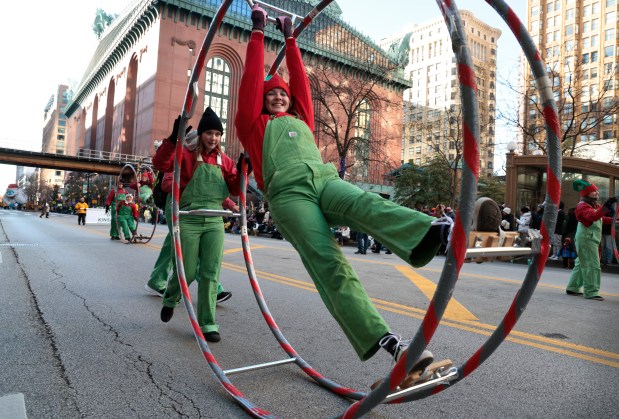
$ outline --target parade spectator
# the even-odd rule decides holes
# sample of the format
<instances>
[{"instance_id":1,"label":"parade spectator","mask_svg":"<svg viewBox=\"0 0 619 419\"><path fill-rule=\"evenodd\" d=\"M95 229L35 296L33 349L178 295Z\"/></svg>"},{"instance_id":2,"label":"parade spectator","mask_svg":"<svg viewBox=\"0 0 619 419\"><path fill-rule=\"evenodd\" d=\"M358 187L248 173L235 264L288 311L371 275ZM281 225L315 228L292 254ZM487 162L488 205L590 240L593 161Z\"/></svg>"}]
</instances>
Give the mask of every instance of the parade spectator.
<instances>
[{"instance_id":1,"label":"parade spectator","mask_svg":"<svg viewBox=\"0 0 619 419\"><path fill-rule=\"evenodd\" d=\"M503 207L502 210L502 221L506 221L506 225L502 223L503 230L506 231L514 231L515 227L515 218L513 213L512 212L511 208L507 207Z\"/></svg>"},{"instance_id":2,"label":"parade spectator","mask_svg":"<svg viewBox=\"0 0 619 419\"><path fill-rule=\"evenodd\" d=\"M516 246L526 246L528 238L528 234L529 228L531 221L531 214L529 206L524 206L520 208L521 216L516 221L518 226L517 230L520 235L518 239L518 243L516 243Z\"/></svg>"},{"instance_id":3,"label":"parade spectator","mask_svg":"<svg viewBox=\"0 0 619 419\"><path fill-rule=\"evenodd\" d=\"M561 255L562 253L563 267L565 268L572 269L574 266L574 262L576 258L576 252L575 247L570 237L566 237L563 242L562 246L562 250Z\"/></svg>"},{"instance_id":4,"label":"parade spectator","mask_svg":"<svg viewBox=\"0 0 619 419\"><path fill-rule=\"evenodd\" d=\"M76 203L75 208L78 218L78 225L85 225L85 221L87 209L89 208L87 203L85 201L84 197L81 197L78 203Z\"/></svg>"},{"instance_id":5,"label":"parade spectator","mask_svg":"<svg viewBox=\"0 0 619 419\"><path fill-rule=\"evenodd\" d=\"M562 241L565 219L564 202L560 201L559 210L557 216L556 223L553 236L552 235L551 242L552 246L551 255L548 259L554 260L558 260L561 258L563 245Z\"/></svg>"}]
</instances>

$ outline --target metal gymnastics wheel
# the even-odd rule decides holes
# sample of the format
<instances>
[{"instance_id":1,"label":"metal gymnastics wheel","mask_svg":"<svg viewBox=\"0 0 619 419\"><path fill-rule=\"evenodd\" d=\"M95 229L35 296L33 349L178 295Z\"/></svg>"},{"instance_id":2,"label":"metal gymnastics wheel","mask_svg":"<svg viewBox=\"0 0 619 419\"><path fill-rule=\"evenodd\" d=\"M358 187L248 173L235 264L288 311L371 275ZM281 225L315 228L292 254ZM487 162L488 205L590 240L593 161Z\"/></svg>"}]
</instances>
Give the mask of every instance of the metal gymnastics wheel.
<instances>
[{"instance_id":1,"label":"metal gymnastics wheel","mask_svg":"<svg viewBox=\"0 0 619 419\"><path fill-rule=\"evenodd\" d=\"M140 196L140 190L136 190L128 187L128 189L134 190L134 203L138 205L138 211L141 215L141 209L144 207L153 207L152 215L154 223L149 235L140 234L138 228L140 224L139 219L136 222L135 229L135 233L133 237L125 239L133 243L139 243L144 244L149 242L154 235L158 222L158 218L159 212L151 195L150 199L146 202L142 202ZM150 165L139 163L137 168L133 165L128 163L123 166L120 172L119 179L123 184L127 183L127 187L131 182L125 180L128 173L131 179L135 179L136 184L140 179L140 174L145 171L150 174L151 179L155 179L155 173ZM117 229L120 236L121 232L122 234L117 215L116 220Z\"/></svg>"},{"instance_id":2,"label":"metal gymnastics wheel","mask_svg":"<svg viewBox=\"0 0 619 419\"><path fill-rule=\"evenodd\" d=\"M177 270L184 303L197 341L207 362L224 388L248 414L259 418L274 417L271 413L254 405L226 377L234 373L291 363L295 363L314 380L334 393L357 401L338 417L352 418L361 416L382 403L400 403L420 399L437 393L465 378L492 354L513 328L531 297L544 267L550 248L550 243L547 232L554 230L560 194L561 160L558 118L549 81L539 54L526 30L511 9L502 1L486 0L506 21L517 37L531 65L543 103L548 139L549 162L547 172L546 210L543 217L541 231L543 235L540 254L534 256L522 285L502 321L486 342L462 366L452 369L445 377L395 393L396 388L411 370L415 361L430 342L440 322L455 286L459 272L467 255L467 240L473 212L479 174L478 157L479 131L475 75L458 9L453 1L436 0L449 30L457 60L463 112L464 142L464 164L462 186L452 241L448 251L443 271L428 310L407 351L380 385L369 393L359 392L340 385L324 377L302 359L284 337L269 311L257 281L252 261L247 230L245 193L247 185L246 165L243 161L242 192L242 246L251 286L266 323L289 358L271 363L223 371L208 346L197 322L185 277L179 227L180 169L184 136L179 135L176 146L172 204L173 238ZM205 38L189 82L179 132L184 132L187 120L192 116L198 91L197 81L211 43L232 1L224 0L217 12ZM296 27L293 34L296 38L332 0L322 0ZM283 47L268 74L274 74L286 53ZM221 215L221 211L213 211L214 215ZM247 0L249 6L253 7L253 1ZM209 210L205 210L202 215L208 215Z\"/></svg>"}]
</instances>

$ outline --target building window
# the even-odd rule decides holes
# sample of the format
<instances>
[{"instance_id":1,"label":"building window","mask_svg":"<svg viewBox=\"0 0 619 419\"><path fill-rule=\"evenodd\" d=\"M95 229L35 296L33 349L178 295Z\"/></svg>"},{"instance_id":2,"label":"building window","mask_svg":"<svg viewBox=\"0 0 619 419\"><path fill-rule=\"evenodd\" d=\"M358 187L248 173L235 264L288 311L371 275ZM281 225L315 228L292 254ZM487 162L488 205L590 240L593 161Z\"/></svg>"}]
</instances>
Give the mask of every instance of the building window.
<instances>
[{"instance_id":1,"label":"building window","mask_svg":"<svg viewBox=\"0 0 619 419\"><path fill-rule=\"evenodd\" d=\"M612 29L607 29L605 32L605 42L613 42L615 39L615 30L614 28Z\"/></svg>"},{"instance_id":2,"label":"building window","mask_svg":"<svg viewBox=\"0 0 619 419\"><path fill-rule=\"evenodd\" d=\"M611 45L604 48L604 57L611 57L615 55L615 46L613 45Z\"/></svg>"},{"instance_id":3,"label":"building window","mask_svg":"<svg viewBox=\"0 0 619 419\"><path fill-rule=\"evenodd\" d=\"M205 92L204 109L210 106L220 118L224 129L224 133L221 139L221 149L225 152L227 129L229 100L230 94L230 67L228 63L220 57L214 57L207 61L205 75L206 80L205 85Z\"/></svg>"}]
</instances>

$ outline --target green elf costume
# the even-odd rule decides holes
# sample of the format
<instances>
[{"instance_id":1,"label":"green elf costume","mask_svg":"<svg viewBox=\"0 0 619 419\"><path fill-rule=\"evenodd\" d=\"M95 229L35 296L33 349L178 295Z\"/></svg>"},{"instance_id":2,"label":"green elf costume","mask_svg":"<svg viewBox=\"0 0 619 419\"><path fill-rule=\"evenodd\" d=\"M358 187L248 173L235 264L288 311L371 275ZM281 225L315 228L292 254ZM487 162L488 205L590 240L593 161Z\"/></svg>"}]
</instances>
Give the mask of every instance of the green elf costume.
<instances>
[{"instance_id":1,"label":"green elf costume","mask_svg":"<svg viewBox=\"0 0 619 419\"><path fill-rule=\"evenodd\" d=\"M144 288L150 293L161 297L164 293L170 278L176 279L177 272L175 268L173 242L172 235L172 224L171 193L173 177L173 172L169 172L163 176L162 185L162 191L167 192L170 199L166 199L165 212L165 218L168 229L168 233L164 239L161 249L150 276L149 280ZM219 281L217 291L217 304L232 298L232 293L225 290ZM223 203L222 208L238 212L239 210L235 203L230 198L226 198Z\"/></svg>"},{"instance_id":2,"label":"green elf costume","mask_svg":"<svg viewBox=\"0 0 619 419\"><path fill-rule=\"evenodd\" d=\"M128 243L132 241L136 230L136 225L139 215L137 204L133 203L133 194L127 194L124 200L119 202L117 205L116 211L119 226L123 233L125 239Z\"/></svg>"},{"instance_id":3,"label":"green elf costume","mask_svg":"<svg viewBox=\"0 0 619 419\"><path fill-rule=\"evenodd\" d=\"M395 254L415 267L424 266L435 256L441 244L441 225L431 225L436 218L398 205L375 194L368 193L342 180L333 164L324 164L312 133L314 129L314 112L309 82L296 41L292 36L290 18L277 17L277 27L285 34L286 62L290 78L289 85L277 74L265 80L264 65L264 29L267 15L257 4L252 10L253 29L248 46L238 97L243 98L239 103L235 121L238 137L250 157L258 186L266 195L271 213L279 231L297 250L325 305L342 329L361 360L368 360L382 347L398 359L410 342L402 341L394 334L378 312L334 238L329 226L346 225L355 231L363 231L375 237ZM432 354L426 350L417 363L418 367L432 361Z\"/></svg>"},{"instance_id":4,"label":"green elf costume","mask_svg":"<svg viewBox=\"0 0 619 419\"><path fill-rule=\"evenodd\" d=\"M566 290L567 295L582 296L588 299L600 301L605 300L599 294L601 279L601 272L599 252L599 248L602 236L602 224L611 224L613 220L612 215L614 211L612 205L617 202L617 198L609 198L602 207L598 202L599 194L597 186L585 180L579 179L573 182L573 188L580 193L581 199L575 210L575 215L578 221L575 242L577 257Z\"/></svg>"},{"instance_id":5,"label":"green elf costume","mask_svg":"<svg viewBox=\"0 0 619 419\"><path fill-rule=\"evenodd\" d=\"M112 189L107 196L105 204L105 208L106 214L110 214L110 207L111 209L111 214L110 237L113 240L120 240L118 229L117 216L117 211L116 211L118 203L124 201L126 196L128 192L121 181L118 181L116 190Z\"/></svg>"},{"instance_id":6,"label":"green elf costume","mask_svg":"<svg viewBox=\"0 0 619 419\"><path fill-rule=\"evenodd\" d=\"M239 195L239 178L233 161L219 149L219 145L223 131L223 125L218 117L209 106L203 114L198 127L199 141L195 151L191 151L184 147L180 178L181 193L179 206L180 210L207 209L218 209L230 194ZM197 280L198 286L197 319L206 341L215 342L220 341L219 327L215 320L215 309L221 264L223 257L224 225L222 217L186 216L179 217L180 237L186 278L188 285ZM181 116L175 120L173 133L161 144L153 158L154 167L164 173L173 172L175 147ZM178 280L170 280L163 296L163 305L161 313L161 320L167 322L172 318L174 308L181 301L181 292Z\"/></svg>"}]
</instances>

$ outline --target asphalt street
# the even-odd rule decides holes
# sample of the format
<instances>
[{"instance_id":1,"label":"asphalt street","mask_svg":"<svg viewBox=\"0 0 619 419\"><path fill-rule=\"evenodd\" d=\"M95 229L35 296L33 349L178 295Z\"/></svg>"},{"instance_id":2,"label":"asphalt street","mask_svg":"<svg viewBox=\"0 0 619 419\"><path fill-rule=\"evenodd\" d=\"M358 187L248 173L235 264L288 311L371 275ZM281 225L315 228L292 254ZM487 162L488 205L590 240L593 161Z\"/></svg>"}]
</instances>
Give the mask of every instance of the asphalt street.
<instances>
[{"instance_id":1,"label":"asphalt street","mask_svg":"<svg viewBox=\"0 0 619 419\"><path fill-rule=\"evenodd\" d=\"M168 228L159 226L149 244L127 244L109 240L109 225L78 226L76 216L54 214L43 220L36 213L2 210L0 214L0 288L4 302L0 307L0 371L0 418L17 418L21 409L28 418L67 418L90 417L130 418L181 417L223 418L244 417L244 412L230 397L213 374L196 343L184 306L178 306L170 323L160 322L161 300L143 290ZM602 303L564 294L570 271L555 265L546 267L530 303L509 336L491 357L469 376L436 395L408 403L378 406L366 417L475 418L619 418L619 275L610 270L602 274ZM384 350L366 362L360 362L342 331L326 309L297 254L287 241L251 236L252 255L262 292L276 321L291 345L318 371L338 383L365 392L373 382L386 376L392 363ZM464 264L450 305L429 347L436 359L450 358L457 367L463 365L485 341L507 311L525 275L527 264L493 262ZM249 286L239 236L227 234L221 281L234 297L218 306L217 313L222 340L209 346L223 370L278 360L286 357L266 325ZM417 332L446 260L439 256L422 269L412 269L394 255L377 254L355 255L355 247L342 248L378 309L394 332L410 338ZM330 417L342 414L351 402L320 387L293 364L232 375L229 380L254 404L280 417L303 418ZM196 283L191 286L195 304Z\"/></svg>"}]
</instances>

